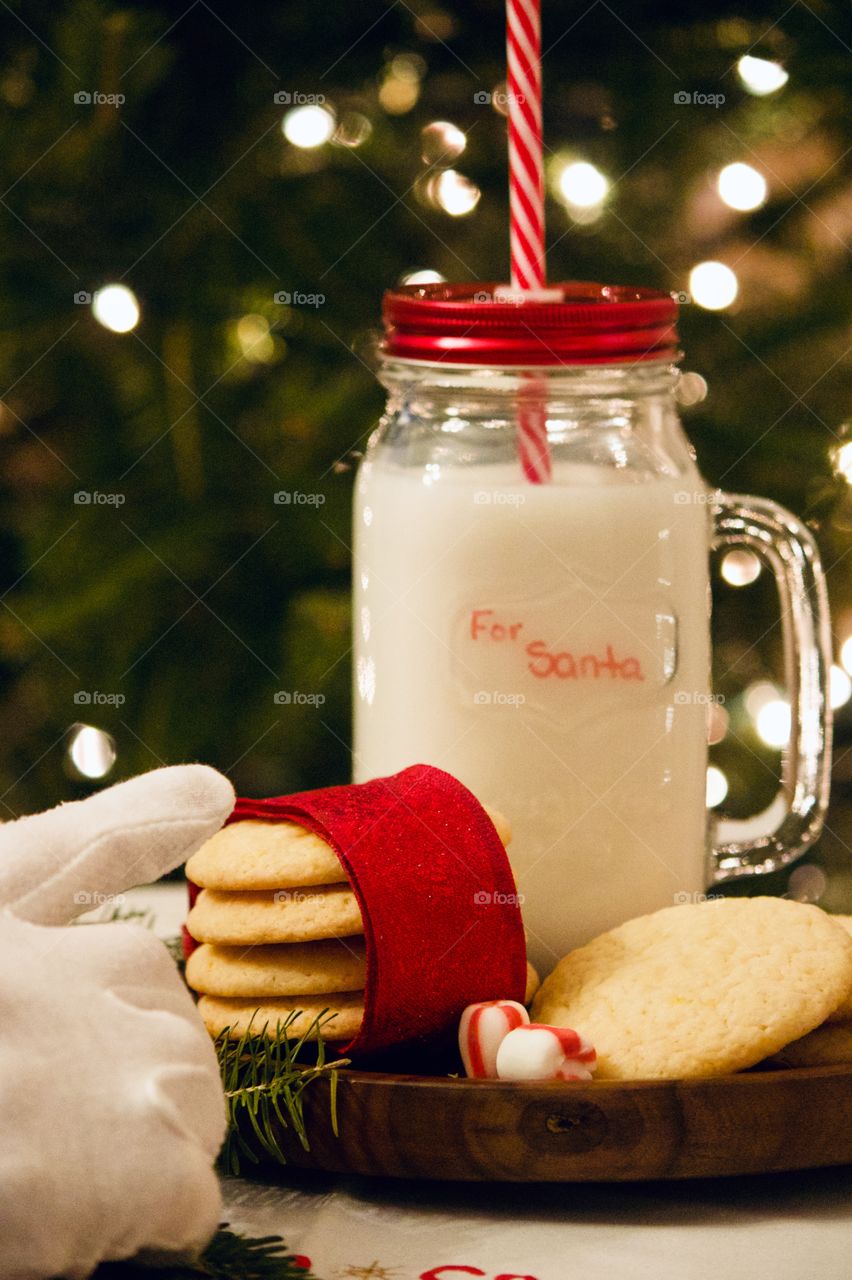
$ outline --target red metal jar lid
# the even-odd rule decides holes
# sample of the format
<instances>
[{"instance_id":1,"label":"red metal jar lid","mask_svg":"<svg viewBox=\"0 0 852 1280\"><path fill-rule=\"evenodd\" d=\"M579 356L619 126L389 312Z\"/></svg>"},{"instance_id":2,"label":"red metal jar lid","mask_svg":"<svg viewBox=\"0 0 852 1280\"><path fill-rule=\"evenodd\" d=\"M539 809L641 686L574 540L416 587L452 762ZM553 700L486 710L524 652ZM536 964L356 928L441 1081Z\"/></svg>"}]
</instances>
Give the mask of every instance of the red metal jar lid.
<instances>
[{"instance_id":1,"label":"red metal jar lid","mask_svg":"<svg viewBox=\"0 0 852 1280\"><path fill-rule=\"evenodd\" d=\"M550 285L532 300L512 291L509 286L487 283L409 285L385 292L383 305L385 331L384 354L400 359L473 365L548 366L675 360L678 356L677 303L669 293L650 289L585 282L566 282Z\"/></svg>"}]
</instances>

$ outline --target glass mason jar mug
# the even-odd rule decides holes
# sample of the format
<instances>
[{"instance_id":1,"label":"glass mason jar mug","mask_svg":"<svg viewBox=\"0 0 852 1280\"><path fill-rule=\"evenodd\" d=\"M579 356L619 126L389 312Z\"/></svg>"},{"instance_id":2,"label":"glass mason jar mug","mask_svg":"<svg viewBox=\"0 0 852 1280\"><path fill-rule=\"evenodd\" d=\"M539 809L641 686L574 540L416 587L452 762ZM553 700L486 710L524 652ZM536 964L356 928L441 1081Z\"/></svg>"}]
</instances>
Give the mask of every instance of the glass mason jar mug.
<instances>
[{"instance_id":1,"label":"glass mason jar mug","mask_svg":"<svg viewBox=\"0 0 852 1280\"><path fill-rule=\"evenodd\" d=\"M772 870L799 855L819 834L827 802L830 738L828 617L823 576L811 535L795 517L770 501L713 494L702 479L675 410L676 306L667 293L573 283L558 287L556 302L501 302L490 285L409 287L386 295L383 382L389 393L387 412L372 438L358 475L354 516L355 776L366 780L421 761L443 767L511 819L514 835L509 851L522 899L531 957L546 969L567 950L624 919L682 901L729 877ZM705 805L708 715L711 710L708 554L711 546L742 543L760 554L777 575L793 721L783 774L786 816L776 831L751 840L711 847Z\"/></svg>"}]
</instances>

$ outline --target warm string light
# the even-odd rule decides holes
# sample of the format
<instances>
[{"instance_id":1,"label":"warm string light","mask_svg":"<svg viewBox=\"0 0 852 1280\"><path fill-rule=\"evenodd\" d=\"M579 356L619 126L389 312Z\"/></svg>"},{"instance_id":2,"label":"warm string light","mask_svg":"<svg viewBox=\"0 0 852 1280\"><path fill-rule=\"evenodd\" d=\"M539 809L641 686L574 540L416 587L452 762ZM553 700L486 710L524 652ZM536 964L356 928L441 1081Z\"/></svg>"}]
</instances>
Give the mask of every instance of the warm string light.
<instances>
[{"instance_id":1,"label":"warm string light","mask_svg":"<svg viewBox=\"0 0 852 1280\"><path fill-rule=\"evenodd\" d=\"M601 206L609 191L610 183L604 174L594 165L585 161L575 161L565 166L559 178L559 190L566 203L579 209L589 209Z\"/></svg>"},{"instance_id":2,"label":"warm string light","mask_svg":"<svg viewBox=\"0 0 852 1280\"><path fill-rule=\"evenodd\" d=\"M448 121L438 120L426 125L421 131L421 156L424 163L428 165L444 164L455 161L465 150L467 142L466 134L456 125Z\"/></svg>"},{"instance_id":3,"label":"warm string light","mask_svg":"<svg viewBox=\"0 0 852 1280\"><path fill-rule=\"evenodd\" d=\"M710 260L699 263L691 269L689 280L689 292L694 302L705 309L714 311L728 308L736 299L738 292L738 280L733 270L722 262Z\"/></svg>"},{"instance_id":4,"label":"warm string light","mask_svg":"<svg viewBox=\"0 0 852 1280\"><path fill-rule=\"evenodd\" d=\"M548 181L551 192L567 211L575 224L586 225L595 222L602 214L611 186L609 179L599 168L587 160L576 158L568 160L564 156L553 158L548 165L549 176Z\"/></svg>"},{"instance_id":5,"label":"warm string light","mask_svg":"<svg viewBox=\"0 0 852 1280\"><path fill-rule=\"evenodd\" d=\"M330 141L338 146L354 149L360 146L369 139L372 133L372 125L369 119L360 112L349 111L343 114Z\"/></svg>"},{"instance_id":6,"label":"warm string light","mask_svg":"<svg viewBox=\"0 0 852 1280\"><path fill-rule=\"evenodd\" d=\"M776 685L770 681L765 680L755 682L746 689L743 700L746 710L753 720L756 733L766 745L777 748L785 747L789 739L791 723L791 711L789 702L784 698Z\"/></svg>"},{"instance_id":7,"label":"warm string light","mask_svg":"<svg viewBox=\"0 0 852 1280\"><path fill-rule=\"evenodd\" d=\"M776 748L784 748L789 742L792 720L792 713L789 701L783 697L775 685L767 680L753 683L745 692L744 701L747 712L753 718L757 734L766 745ZM829 674L829 700L832 710L837 711L852 699L852 679L843 666L832 664Z\"/></svg>"},{"instance_id":8,"label":"warm string light","mask_svg":"<svg viewBox=\"0 0 852 1280\"><path fill-rule=\"evenodd\" d=\"M753 166L744 162L733 162L723 167L717 177L716 185L720 199L730 208L738 212L751 212L760 208L766 202L768 191L767 179ZM702 308L713 311L720 311L729 308L737 298L740 285L735 272L725 264L717 261L705 261L696 265L690 273L689 290L693 301ZM745 88L755 96L764 96L781 89L790 77L779 63L750 55L743 55L737 65L738 73Z\"/></svg>"},{"instance_id":9,"label":"warm string light","mask_svg":"<svg viewBox=\"0 0 852 1280\"><path fill-rule=\"evenodd\" d=\"M284 135L291 144L304 150L319 147L330 141L343 146L358 147L371 132L370 121L358 113L348 113L338 125L333 111L323 104L307 104L288 111L281 121ZM600 216L611 186L605 174L588 160L576 159L562 165L555 178L555 191L577 222L588 223ZM427 68L421 55L406 52L395 55L385 65L379 90L379 103L389 114L402 114L412 109L419 97L421 84ZM481 190L473 181L453 168L444 168L429 179L422 190L428 202L453 218L472 214L481 199ZM716 312L730 307L738 297L739 283L733 270L722 262L699 262L690 273L690 294L696 305ZM741 161L726 165L717 176L717 190L722 201L735 211L748 212L760 208L767 198L767 181L757 169ZM429 166L448 165L466 150L466 134L451 121L435 120L421 130L422 158ZM780 90L789 80L788 72L776 61L747 54L740 58L736 69L745 88L755 96L764 96ZM678 399L685 405L697 403L706 396L706 383L692 387L683 378ZM407 283L437 282L438 273L413 271L405 279ZM505 114L505 86L498 86L490 97L494 106ZM838 470L848 477L852 474L852 447L848 457L838 462Z\"/></svg>"},{"instance_id":10,"label":"warm string light","mask_svg":"<svg viewBox=\"0 0 852 1280\"><path fill-rule=\"evenodd\" d=\"M426 70L425 60L417 54L404 53L394 56L385 67L378 95L380 105L389 115L402 115L413 109L419 98L422 79Z\"/></svg>"},{"instance_id":11,"label":"warm string light","mask_svg":"<svg viewBox=\"0 0 852 1280\"><path fill-rule=\"evenodd\" d=\"M852 441L847 441L836 449L834 453L834 467L836 474L842 478L848 483L852 484Z\"/></svg>"},{"instance_id":12,"label":"warm string light","mask_svg":"<svg viewBox=\"0 0 852 1280\"><path fill-rule=\"evenodd\" d=\"M115 741L109 733L95 726L86 724L77 724L72 728L66 751L66 761L71 772L81 779L98 780L105 777L115 765L117 753Z\"/></svg>"},{"instance_id":13,"label":"warm string light","mask_svg":"<svg viewBox=\"0 0 852 1280\"><path fill-rule=\"evenodd\" d=\"M717 188L720 196L724 203L734 210L746 212L755 210L765 203L767 195L767 182L761 173L749 164L737 162L725 166L718 175Z\"/></svg>"},{"instance_id":14,"label":"warm string light","mask_svg":"<svg viewBox=\"0 0 852 1280\"><path fill-rule=\"evenodd\" d=\"M789 76L785 69L777 62L747 54L740 58L737 64L737 70L744 87L754 96L766 96L779 90L787 83Z\"/></svg>"},{"instance_id":15,"label":"warm string light","mask_svg":"<svg viewBox=\"0 0 852 1280\"><path fill-rule=\"evenodd\" d=\"M265 364L274 361L276 354L276 342L271 332L268 320L260 314L253 313L242 316L237 322L236 327L237 342L244 358L251 363Z\"/></svg>"},{"instance_id":16,"label":"warm string light","mask_svg":"<svg viewBox=\"0 0 852 1280\"><path fill-rule=\"evenodd\" d=\"M730 551L724 556L720 568L721 575L728 584L735 587L742 587L752 584L759 577L762 567L759 558L751 551L744 549L735 549Z\"/></svg>"},{"instance_id":17,"label":"warm string light","mask_svg":"<svg viewBox=\"0 0 852 1280\"><path fill-rule=\"evenodd\" d=\"M457 125L445 120L437 120L429 123L421 131L421 156L423 163L429 166L432 171L420 185L419 194L425 202L452 217L462 217L473 213L481 198L481 190L477 184L453 167L448 167L466 150L467 140L466 135Z\"/></svg>"},{"instance_id":18,"label":"warm string light","mask_svg":"<svg viewBox=\"0 0 852 1280\"><path fill-rule=\"evenodd\" d=\"M125 284L107 284L93 294L91 305L93 316L102 326L115 333L127 333L137 326L140 318L140 306L135 294Z\"/></svg>"},{"instance_id":19,"label":"warm string light","mask_svg":"<svg viewBox=\"0 0 852 1280\"><path fill-rule=\"evenodd\" d=\"M314 149L330 141L335 132L336 122L333 112L323 105L317 104L308 104L295 107L285 114L281 122L281 128L286 140L299 149Z\"/></svg>"},{"instance_id":20,"label":"warm string light","mask_svg":"<svg viewBox=\"0 0 852 1280\"><path fill-rule=\"evenodd\" d=\"M798 866L791 872L788 881L788 894L793 900L810 903L818 902L826 890L828 883L825 873L820 867L807 863Z\"/></svg>"},{"instance_id":21,"label":"warm string light","mask_svg":"<svg viewBox=\"0 0 852 1280\"><path fill-rule=\"evenodd\" d=\"M429 180L427 190L434 203L452 217L461 217L472 213L481 198L480 188L464 175L453 169L446 169Z\"/></svg>"},{"instance_id":22,"label":"warm string light","mask_svg":"<svg viewBox=\"0 0 852 1280\"><path fill-rule=\"evenodd\" d=\"M779 698L765 703L758 712L755 723L757 733L766 745L779 749L784 747L788 744L790 735L792 718L790 704L785 700Z\"/></svg>"},{"instance_id":23,"label":"warm string light","mask_svg":"<svg viewBox=\"0 0 852 1280\"><path fill-rule=\"evenodd\" d=\"M702 402L707 397L709 388L706 379L700 374L694 371L684 371L680 376L675 388L675 397L680 404L685 407L690 407Z\"/></svg>"},{"instance_id":24,"label":"warm string light","mask_svg":"<svg viewBox=\"0 0 852 1280\"><path fill-rule=\"evenodd\" d=\"M775 684L766 680L755 682L746 689L744 696L745 707L750 716L756 718L763 707L769 703L780 699L780 692Z\"/></svg>"}]
</instances>

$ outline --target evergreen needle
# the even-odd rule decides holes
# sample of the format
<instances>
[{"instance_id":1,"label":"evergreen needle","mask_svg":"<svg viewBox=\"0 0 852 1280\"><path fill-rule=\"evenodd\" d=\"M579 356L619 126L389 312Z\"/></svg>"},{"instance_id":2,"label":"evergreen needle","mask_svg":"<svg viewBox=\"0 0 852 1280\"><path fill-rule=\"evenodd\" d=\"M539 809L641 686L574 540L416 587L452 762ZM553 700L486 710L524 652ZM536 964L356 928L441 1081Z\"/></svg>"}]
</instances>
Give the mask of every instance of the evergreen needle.
<instances>
[{"instance_id":1,"label":"evergreen needle","mask_svg":"<svg viewBox=\"0 0 852 1280\"><path fill-rule=\"evenodd\" d=\"M321 1027L328 1021L328 1011L322 1011L302 1036L293 1039L286 1034L299 1014L294 1012L276 1026L274 1037L267 1035L267 1025L255 1032L252 1022L238 1040L230 1040L227 1028L214 1040L226 1099L228 1130L219 1161L223 1169L234 1175L239 1174L241 1157L259 1164L258 1149L281 1164L287 1162L278 1140L281 1128L291 1128L304 1148L309 1150L309 1140L305 1124L303 1094L313 1081L324 1078L329 1080L332 1131L338 1136L337 1088L339 1068L348 1065L347 1059L327 1060ZM312 1033L317 1035L315 1063L307 1064L299 1060L299 1056Z\"/></svg>"}]
</instances>

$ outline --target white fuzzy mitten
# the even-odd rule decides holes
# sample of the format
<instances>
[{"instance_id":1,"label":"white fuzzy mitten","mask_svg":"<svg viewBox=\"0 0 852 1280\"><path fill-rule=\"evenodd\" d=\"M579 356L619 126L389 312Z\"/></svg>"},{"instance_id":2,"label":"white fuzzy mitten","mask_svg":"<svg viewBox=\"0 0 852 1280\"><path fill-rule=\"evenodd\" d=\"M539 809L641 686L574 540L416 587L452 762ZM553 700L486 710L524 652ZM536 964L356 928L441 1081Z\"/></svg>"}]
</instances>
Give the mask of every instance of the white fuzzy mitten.
<instances>
[{"instance_id":1,"label":"white fuzzy mitten","mask_svg":"<svg viewBox=\"0 0 852 1280\"><path fill-rule=\"evenodd\" d=\"M225 1131L224 1100L213 1047L166 949L144 926L122 923L62 927L104 896L155 879L180 864L221 826L233 806L233 789L224 777L203 765L159 769L80 801L0 827L0 1275L6 1280L86 1277L101 1261L128 1258L143 1250L183 1251L201 1249L215 1229L222 1208L213 1164Z\"/></svg>"}]
</instances>

